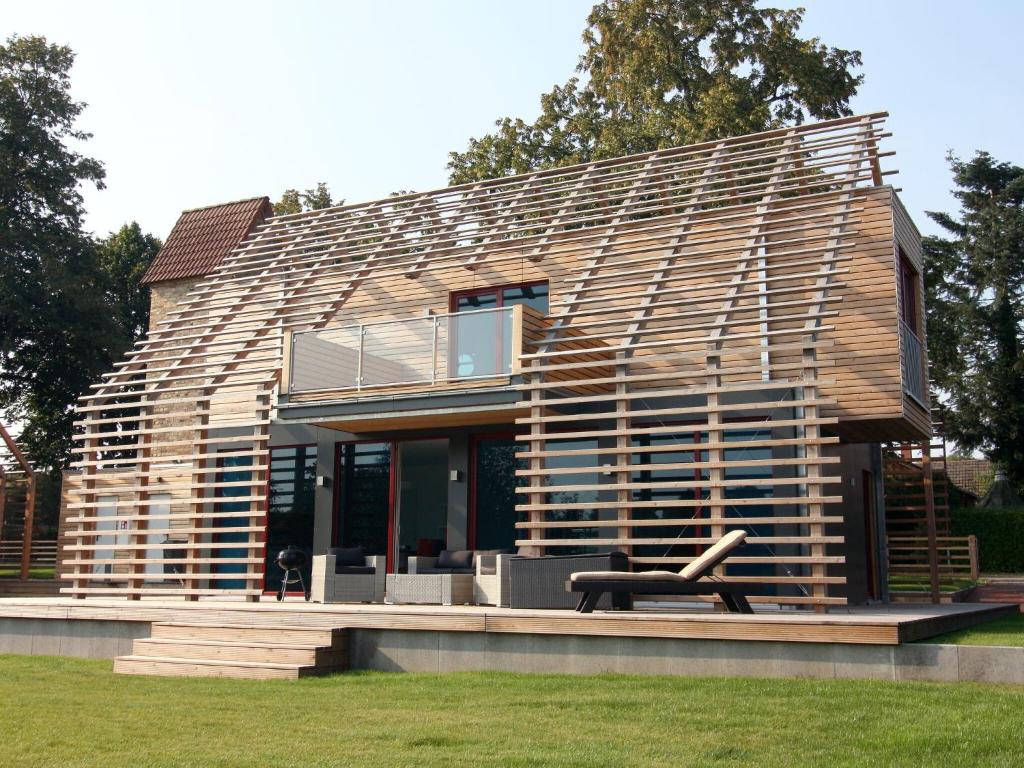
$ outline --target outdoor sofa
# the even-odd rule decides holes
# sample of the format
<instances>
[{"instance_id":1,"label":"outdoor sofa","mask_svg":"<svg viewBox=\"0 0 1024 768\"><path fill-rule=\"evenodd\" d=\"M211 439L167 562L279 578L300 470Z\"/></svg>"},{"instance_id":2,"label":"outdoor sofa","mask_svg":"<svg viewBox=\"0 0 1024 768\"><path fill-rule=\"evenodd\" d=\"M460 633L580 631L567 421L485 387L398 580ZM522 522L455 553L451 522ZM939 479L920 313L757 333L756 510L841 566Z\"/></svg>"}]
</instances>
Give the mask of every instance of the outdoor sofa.
<instances>
[{"instance_id":1,"label":"outdoor sofa","mask_svg":"<svg viewBox=\"0 0 1024 768\"><path fill-rule=\"evenodd\" d=\"M754 613L747 599L748 585L718 581L711 575L714 568L726 560L746 540L746 532L737 529L724 535L709 549L678 573L670 571L614 572L585 571L572 573L565 585L567 592L580 594L576 610L583 613L591 613L605 594L613 596L613 607L628 609L632 607L632 596L636 594L689 596L706 595L718 595L728 610L737 613Z\"/></svg>"}]
</instances>

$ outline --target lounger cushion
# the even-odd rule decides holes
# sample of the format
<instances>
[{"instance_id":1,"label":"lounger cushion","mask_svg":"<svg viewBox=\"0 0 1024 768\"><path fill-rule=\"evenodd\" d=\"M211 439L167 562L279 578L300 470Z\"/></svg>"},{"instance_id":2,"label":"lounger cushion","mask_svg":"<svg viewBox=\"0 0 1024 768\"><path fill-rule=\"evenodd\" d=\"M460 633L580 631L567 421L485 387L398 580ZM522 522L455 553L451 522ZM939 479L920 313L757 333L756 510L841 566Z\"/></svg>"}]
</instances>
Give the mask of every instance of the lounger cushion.
<instances>
[{"instance_id":1,"label":"lounger cushion","mask_svg":"<svg viewBox=\"0 0 1024 768\"><path fill-rule=\"evenodd\" d=\"M476 572L471 568L443 568L423 567L416 570L416 574L433 575L472 575Z\"/></svg>"},{"instance_id":2,"label":"lounger cushion","mask_svg":"<svg viewBox=\"0 0 1024 768\"><path fill-rule=\"evenodd\" d=\"M354 547L336 547L328 549L328 554L335 556L335 564L336 568L343 567L362 567L366 566L364 548L360 546Z\"/></svg>"},{"instance_id":3,"label":"lounger cushion","mask_svg":"<svg viewBox=\"0 0 1024 768\"><path fill-rule=\"evenodd\" d=\"M353 575L374 574L376 570L373 566L336 566L335 569L335 575Z\"/></svg>"},{"instance_id":4,"label":"lounger cushion","mask_svg":"<svg viewBox=\"0 0 1024 768\"><path fill-rule=\"evenodd\" d=\"M679 574L684 580L693 581L708 573L727 558L733 550L742 545L746 537L746 533L741 530L734 530L724 535L711 547L700 556L685 567Z\"/></svg>"},{"instance_id":5,"label":"lounger cushion","mask_svg":"<svg viewBox=\"0 0 1024 768\"><path fill-rule=\"evenodd\" d=\"M443 550L438 557L435 567L438 570L473 569L474 565L474 552L471 550Z\"/></svg>"},{"instance_id":6,"label":"lounger cushion","mask_svg":"<svg viewBox=\"0 0 1024 768\"><path fill-rule=\"evenodd\" d=\"M576 583L582 583L598 581L635 581L639 582L664 581L685 582L680 574L675 572L655 570L651 571L632 572L610 571L576 572L571 575L571 582Z\"/></svg>"}]
</instances>

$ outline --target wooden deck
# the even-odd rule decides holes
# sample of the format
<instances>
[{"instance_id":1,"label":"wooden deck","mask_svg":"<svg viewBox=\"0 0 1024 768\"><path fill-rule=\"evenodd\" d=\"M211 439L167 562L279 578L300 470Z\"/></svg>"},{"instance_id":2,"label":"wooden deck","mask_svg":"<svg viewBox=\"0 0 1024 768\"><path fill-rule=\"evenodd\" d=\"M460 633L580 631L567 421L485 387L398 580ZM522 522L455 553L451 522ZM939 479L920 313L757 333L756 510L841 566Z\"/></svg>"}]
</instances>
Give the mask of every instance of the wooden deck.
<instances>
[{"instance_id":1,"label":"wooden deck","mask_svg":"<svg viewBox=\"0 0 1024 768\"><path fill-rule=\"evenodd\" d=\"M917 641L1014 613L1018 606L983 604L921 605L892 605L837 609L825 614L787 610L761 610L752 615L718 613L706 609L644 610L629 612L596 612L587 616L564 610L523 610L478 606L414 606L346 604L318 605L295 600L254 603L212 599L200 601L44 598L1 598L0 619L15 618L183 623L258 626L307 626L311 628L358 628L431 631L640 637L888 645Z\"/></svg>"}]
</instances>

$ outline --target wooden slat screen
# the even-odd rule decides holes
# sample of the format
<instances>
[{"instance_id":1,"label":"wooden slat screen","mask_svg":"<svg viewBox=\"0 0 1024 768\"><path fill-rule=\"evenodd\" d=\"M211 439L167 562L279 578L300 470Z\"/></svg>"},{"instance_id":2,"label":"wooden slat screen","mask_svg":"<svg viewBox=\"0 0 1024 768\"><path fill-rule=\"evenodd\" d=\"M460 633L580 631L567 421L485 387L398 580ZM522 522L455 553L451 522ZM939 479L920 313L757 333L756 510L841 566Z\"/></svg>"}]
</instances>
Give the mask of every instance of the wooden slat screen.
<instances>
[{"instance_id":1,"label":"wooden slat screen","mask_svg":"<svg viewBox=\"0 0 1024 768\"><path fill-rule=\"evenodd\" d=\"M882 183L878 149L884 112L366 203L272 218L260 226L79 402L74 466L76 480L67 502L69 544L62 559L71 595L260 594L269 432L277 399L284 333L335 326L342 307L366 280L393 276L416 281L437 270L561 260L581 265L568 291L553 297L549 330L523 360L526 444L524 545L546 551L562 546L611 545L639 552L668 538L673 546L702 545L733 525L735 511L747 507L774 521L759 525L746 561L795 594L778 597L821 605L842 600L826 591L842 579L827 572L840 558L827 550L842 539L829 533L827 464L819 388L827 379L826 333L836 306L830 291L840 284L864 193ZM697 463L689 499L644 501L659 485L631 467L643 456L656 462L683 452ZM595 493L598 523L558 540L552 506L572 509L568 496ZM637 509L671 509L676 521L640 518ZM565 472L583 457L598 480ZM159 519L164 540L155 542L146 525ZM693 509L706 519L694 536Z\"/></svg>"}]
</instances>

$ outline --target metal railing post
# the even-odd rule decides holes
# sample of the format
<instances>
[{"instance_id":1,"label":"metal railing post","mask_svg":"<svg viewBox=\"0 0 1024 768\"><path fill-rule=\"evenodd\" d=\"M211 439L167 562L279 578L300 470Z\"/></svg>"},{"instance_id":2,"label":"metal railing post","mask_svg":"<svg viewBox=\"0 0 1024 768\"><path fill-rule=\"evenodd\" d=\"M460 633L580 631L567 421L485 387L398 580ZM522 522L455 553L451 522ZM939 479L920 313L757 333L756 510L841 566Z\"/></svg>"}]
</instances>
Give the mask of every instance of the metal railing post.
<instances>
[{"instance_id":1,"label":"metal railing post","mask_svg":"<svg viewBox=\"0 0 1024 768\"><path fill-rule=\"evenodd\" d=\"M433 328L432 351L431 384L436 384L437 380L437 368L439 324L439 316L433 316Z\"/></svg>"},{"instance_id":2,"label":"metal railing post","mask_svg":"<svg viewBox=\"0 0 1024 768\"><path fill-rule=\"evenodd\" d=\"M357 363L357 369L356 386L357 390L361 390L363 382L363 366L364 344L364 339L366 330L364 325L359 324L359 341Z\"/></svg>"}]
</instances>

